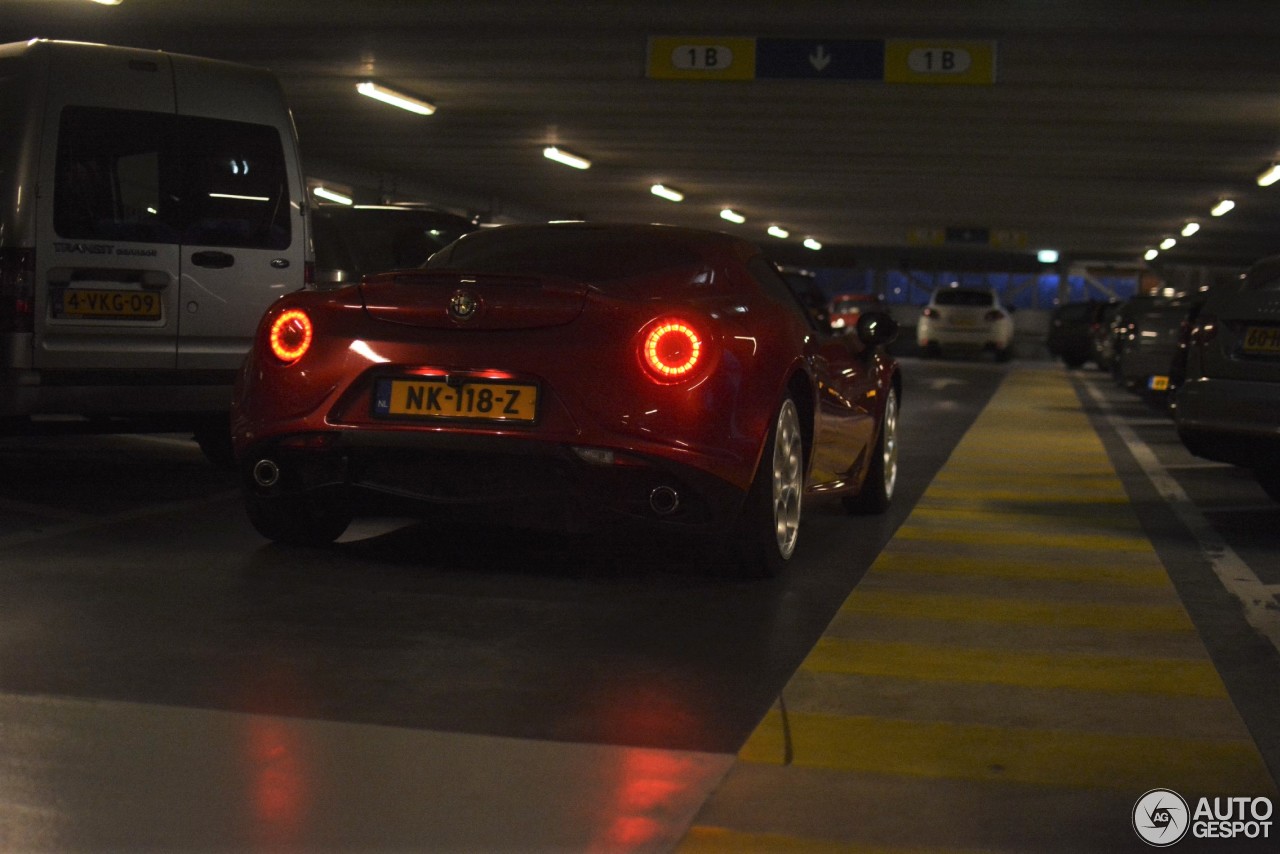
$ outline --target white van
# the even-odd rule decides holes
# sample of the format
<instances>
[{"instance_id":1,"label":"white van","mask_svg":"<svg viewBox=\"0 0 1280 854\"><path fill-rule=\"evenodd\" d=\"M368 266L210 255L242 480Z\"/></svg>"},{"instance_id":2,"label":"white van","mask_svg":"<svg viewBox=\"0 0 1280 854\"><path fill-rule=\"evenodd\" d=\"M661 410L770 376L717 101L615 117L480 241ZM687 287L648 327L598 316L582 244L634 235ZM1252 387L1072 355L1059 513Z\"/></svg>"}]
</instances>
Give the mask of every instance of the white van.
<instances>
[{"instance_id":1,"label":"white van","mask_svg":"<svg viewBox=\"0 0 1280 854\"><path fill-rule=\"evenodd\" d=\"M37 40L0 46L0 351L0 424L46 415L165 417L210 436L225 433L233 380L264 309L282 294L303 287L311 251L302 172L294 127L279 83L269 71L180 54L101 45Z\"/></svg>"}]
</instances>

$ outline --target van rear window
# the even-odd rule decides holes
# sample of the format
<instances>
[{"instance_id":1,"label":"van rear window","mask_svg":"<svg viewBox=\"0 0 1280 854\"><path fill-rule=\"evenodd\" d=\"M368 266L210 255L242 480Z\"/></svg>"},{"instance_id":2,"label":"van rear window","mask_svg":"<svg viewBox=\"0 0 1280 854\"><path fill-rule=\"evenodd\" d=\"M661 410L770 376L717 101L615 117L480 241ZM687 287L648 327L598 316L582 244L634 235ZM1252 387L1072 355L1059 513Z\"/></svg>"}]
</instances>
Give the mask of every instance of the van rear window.
<instances>
[{"instance_id":1,"label":"van rear window","mask_svg":"<svg viewBox=\"0 0 1280 854\"><path fill-rule=\"evenodd\" d=\"M272 126L160 113L73 106L65 108L61 116L54 195L55 232L65 238L272 249L283 249L290 245L290 209L282 145L278 132Z\"/></svg>"}]
</instances>

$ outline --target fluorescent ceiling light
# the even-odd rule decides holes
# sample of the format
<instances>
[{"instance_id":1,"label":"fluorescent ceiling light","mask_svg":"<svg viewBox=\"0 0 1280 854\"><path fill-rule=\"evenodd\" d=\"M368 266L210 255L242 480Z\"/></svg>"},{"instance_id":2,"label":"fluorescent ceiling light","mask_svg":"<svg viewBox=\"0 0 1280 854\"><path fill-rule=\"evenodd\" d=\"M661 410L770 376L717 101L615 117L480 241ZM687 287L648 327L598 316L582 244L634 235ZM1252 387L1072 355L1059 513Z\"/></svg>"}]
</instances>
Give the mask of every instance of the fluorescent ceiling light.
<instances>
[{"instance_id":1,"label":"fluorescent ceiling light","mask_svg":"<svg viewBox=\"0 0 1280 854\"><path fill-rule=\"evenodd\" d=\"M807 248L817 251L822 249L822 243L812 238L807 238L803 241L803 245Z\"/></svg>"},{"instance_id":2,"label":"fluorescent ceiling light","mask_svg":"<svg viewBox=\"0 0 1280 854\"><path fill-rule=\"evenodd\" d=\"M680 202L684 200L684 195L680 191L667 187L660 183L656 183L651 186L650 190L652 194L673 202Z\"/></svg>"},{"instance_id":3,"label":"fluorescent ceiling light","mask_svg":"<svg viewBox=\"0 0 1280 854\"><path fill-rule=\"evenodd\" d=\"M1270 186L1280 179L1280 164L1273 164L1257 176L1257 185L1264 187Z\"/></svg>"},{"instance_id":4,"label":"fluorescent ceiling light","mask_svg":"<svg viewBox=\"0 0 1280 854\"><path fill-rule=\"evenodd\" d=\"M357 89L359 93L388 104L424 116L431 115L436 111L436 107L427 102L382 86L371 81L365 81L358 84Z\"/></svg>"},{"instance_id":5,"label":"fluorescent ceiling light","mask_svg":"<svg viewBox=\"0 0 1280 854\"><path fill-rule=\"evenodd\" d=\"M775 225L776 226L771 226L767 229L767 233L772 236L777 238L784 239L789 237L790 233L786 230Z\"/></svg>"},{"instance_id":6,"label":"fluorescent ceiling light","mask_svg":"<svg viewBox=\"0 0 1280 854\"><path fill-rule=\"evenodd\" d=\"M1198 222L1191 221L1186 223L1181 232L1182 236L1187 237L1193 236L1201 228Z\"/></svg>"},{"instance_id":7,"label":"fluorescent ceiling light","mask_svg":"<svg viewBox=\"0 0 1280 854\"><path fill-rule=\"evenodd\" d=\"M328 189L322 186L318 186L313 189L313 194L319 198L345 205L352 205L354 199Z\"/></svg>"},{"instance_id":8,"label":"fluorescent ceiling light","mask_svg":"<svg viewBox=\"0 0 1280 854\"><path fill-rule=\"evenodd\" d=\"M1168 250L1172 248L1176 245L1176 239L1172 238L1166 238L1159 244L1160 250Z\"/></svg>"},{"instance_id":9,"label":"fluorescent ceiling light","mask_svg":"<svg viewBox=\"0 0 1280 854\"><path fill-rule=\"evenodd\" d=\"M1047 264L1053 264L1058 262L1060 256L1058 250L1048 249L1043 249L1038 251L1037 258L1039 262Z\"/></svg>"},{"instance_id":10,"label":"fluorescent ceiling light","mask_svg":"<svg viewBox=\"0 0 1280 854\"><path fill-rule=\"evenodd\" d=\"M92 0L90 1L102 5L109 6L113 6L120 5L124 0Z\"/></svg>"},{"instance_id":11,"label":"fluorescent ceiling light","mask_svg":"<svg viewBox=\"0 0 1280 854\"><path fill-rule=\"evenodd\" d=\"M1148 261L1152 261L1159 255L1159 251L1155 249L1148 249L1144 255L1144 260Z\"/></svg>"},{"instance_id":12,"label":"fluorescent ceiling light","mask_svg":"<svg viewBox=\"0 0 1280 854\"><path fill-rule=\"evenodd\" d=\"M745 217L729 208L721 209L720 216L721 218L734 223L739 224L745 223L746 219Z\"/></svg>"},{"instance_id":13,"label":"fluorescent ceiling light","mask_svg":"<svg viewBox=\"0 0 1280 854\"><path fill-rule=\"evenodd\" d=\"M549 146L543 149L544 157L557 162L574 168L583 170L587 169L591 166L591 162L585 158L554 146Z\"/></svg>"},{"instance_id":14,"label":"fluorescent ceiling light","mask_svg":"<svg viewBox=\"0 0 1280 854\"><path fill-rule=\"evenodd\" d=\"M211 192L207 195L211 198L245 201L264 202L270 201L269 197L264 196Z\"/></svg>"},{"instance_id":15,"label":"fluorescent ceiling light","mask_svg":"<svg viewBox=\"0 0 1280 854\"><path fill-rule=\"evenodd\" d=\"M1221 216L1232 210L1235 206L1234 200L1229 199L1221 199L1211 211L1211 215L1215 217Z\"/></svg>"}]
</instances>

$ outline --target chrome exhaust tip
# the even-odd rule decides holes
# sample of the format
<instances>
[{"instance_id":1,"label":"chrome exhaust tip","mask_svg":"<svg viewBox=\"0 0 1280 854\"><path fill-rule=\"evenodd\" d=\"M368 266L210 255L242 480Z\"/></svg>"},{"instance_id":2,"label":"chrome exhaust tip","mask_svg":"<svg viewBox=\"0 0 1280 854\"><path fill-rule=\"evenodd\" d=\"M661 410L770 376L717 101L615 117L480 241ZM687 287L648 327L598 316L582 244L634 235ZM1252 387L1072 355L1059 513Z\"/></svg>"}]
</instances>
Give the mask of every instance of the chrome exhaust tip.
<instances>
[{"instance_id":1,"label":"chrome exhaust tip","mask_svg":"<svg viewBox=\"0 0 1280 854\"><path fill-rule=\"evenodd\" d=\"M271 488L278 483L280 475L279 467L273 460L263 459L255 463L252 470L252 476L255 483L261 488Z\"/></svg>"},{"instance_id":2,"label":"chrome exhaust tip","mask_svg":"<svg viewBox=\"0 0 1280 854\"><path fill-rule=\"evenodd\" d=\"M679 493L674 489L665 485L654 488L649 495L649 504L654 513L660 516L670 515L678 509L680 502Z\"/></svg>"}]
</instances>

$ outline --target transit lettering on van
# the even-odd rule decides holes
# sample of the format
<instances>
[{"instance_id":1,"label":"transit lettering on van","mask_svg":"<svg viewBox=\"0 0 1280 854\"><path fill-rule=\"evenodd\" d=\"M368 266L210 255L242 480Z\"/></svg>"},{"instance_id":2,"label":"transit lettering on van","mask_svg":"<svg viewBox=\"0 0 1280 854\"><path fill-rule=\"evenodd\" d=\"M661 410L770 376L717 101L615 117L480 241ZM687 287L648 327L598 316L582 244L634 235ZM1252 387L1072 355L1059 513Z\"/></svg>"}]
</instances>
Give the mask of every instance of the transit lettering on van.
<instances>
[{"instance_id":1,"label":"transit lettering on van","mask_svg":"<svg viewBox=\"0 0 1280 854\"><path fill-rule=\"evenodd\" d=\"M208 455L230 462L229 415L234 379L265 309L282 294L302 288L312 261L310 217L294 125L277 78L265 69L163 51L39 39L0 46L0 199L0 266L0 425L57 416L150 418L193 431Z\"/></svg>"}]
</instances>

